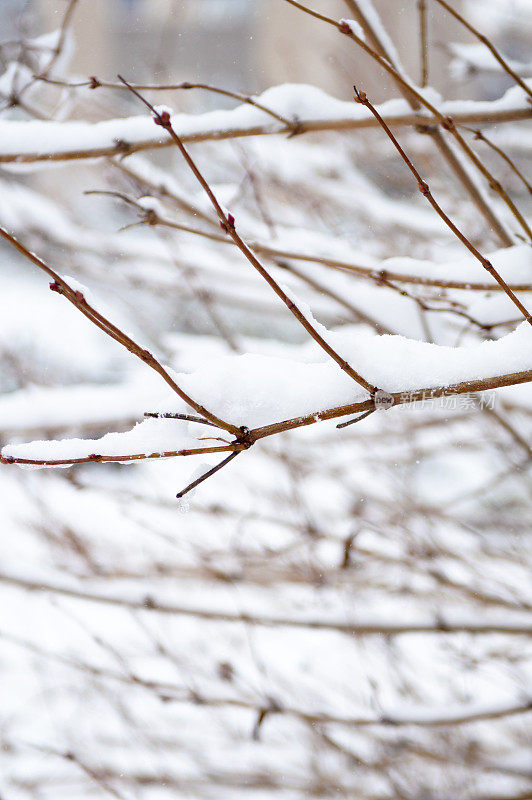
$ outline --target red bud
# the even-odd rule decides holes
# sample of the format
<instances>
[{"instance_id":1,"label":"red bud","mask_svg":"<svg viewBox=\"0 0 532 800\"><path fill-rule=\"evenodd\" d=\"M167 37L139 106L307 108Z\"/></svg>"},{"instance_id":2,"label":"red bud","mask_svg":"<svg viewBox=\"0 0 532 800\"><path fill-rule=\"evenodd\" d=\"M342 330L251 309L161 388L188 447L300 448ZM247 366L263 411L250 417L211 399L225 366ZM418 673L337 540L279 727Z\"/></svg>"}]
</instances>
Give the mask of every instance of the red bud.
<instances>
[{"instance_id":1,"label":"red bud","mask_svg":"<svg viewBox=\"0 0 532 800\"><path fill-rule=\"evenodd\" d=\"M165 128L170 128L171 126L170 114L166 111L163 111L154 118L155 124L159 125Z\"/></svg>"}]
</instances>

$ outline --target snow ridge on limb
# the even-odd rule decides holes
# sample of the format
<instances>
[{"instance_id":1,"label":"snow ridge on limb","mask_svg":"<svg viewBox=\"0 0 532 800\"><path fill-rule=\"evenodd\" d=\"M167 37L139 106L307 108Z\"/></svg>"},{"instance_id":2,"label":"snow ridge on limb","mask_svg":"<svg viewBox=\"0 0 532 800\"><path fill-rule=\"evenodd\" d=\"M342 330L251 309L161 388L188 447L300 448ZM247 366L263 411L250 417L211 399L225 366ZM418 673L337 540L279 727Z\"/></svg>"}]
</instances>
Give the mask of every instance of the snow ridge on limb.
<instances>
[{"instance_id":1,"label":"snow ridge on limb","mask_svg":"<svg viewBox=\"0 0 532 800\"><path fill-rule=\"evenodd\" d=\"M285 431L371 409L374 405L361 388L357 390L350 379L325 357L316 344L301 347L302 361L252 354L226 356L189 374L175 376L185 391L201 399L208 399L212 408L220 415L231 415L237 425L248 427L248 440L252 442ZM466 347L450 347L422 342L395 335L375 336L361 333L354 328L328 332L328 337L340 351L392 396L393 406L440 398L446 396L485 391L532 381L532 329L523 322L515 331L497 340ZM199 452L197 436L203 436L196 423L186 424L182 420L147 419L128 432L108 434L99 440L84 439L7 445L2 451L3 461L48 465L107 460L130 462L138 459L193 455ZM245 449L244 444L226 444L203 451L216 452Z\"/></svg>"},{"instance_id":2,"label":"snow ridge on limb","mask_svg":"<svg viewBox=\"0 0 532 800\"><path fill-rule=\"evenodd\" d=\"M172 123L184 143L191 142L293 132L293 124L287 125L272 118L271 112L292 118L298 117L298 132L376 128L376 123L369 113L351 103L334 98L317 88L303 84L286 84L266 90L257 98L271 113L245 103L232 110L213 111L197 115L183 113L172 115ZM27 121L0 120L0 163L25 163L87 159L124 154L170 146L171 142L153 130L153 126L144 115L98 122L74 121L59 122L35 120ZM497 101L452 101L440 103L442 115L451 115L456 123L494 124L506 121L532 118L532 111L525 92L515 86ZM405 100L389 100L378 107L386 122L395 126L413 126L419 123L421 114L412 112Z\"/></svg>"}]
</instances>

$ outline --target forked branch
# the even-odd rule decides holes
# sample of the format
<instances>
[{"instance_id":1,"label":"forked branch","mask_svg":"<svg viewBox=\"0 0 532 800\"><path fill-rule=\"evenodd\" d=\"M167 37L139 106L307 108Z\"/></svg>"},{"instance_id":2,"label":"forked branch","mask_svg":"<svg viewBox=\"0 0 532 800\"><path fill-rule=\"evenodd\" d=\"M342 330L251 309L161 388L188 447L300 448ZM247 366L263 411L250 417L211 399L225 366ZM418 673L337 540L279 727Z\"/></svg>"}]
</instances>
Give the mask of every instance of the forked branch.
<instances>
[{"instance_id":1,"label":"forked branch","mask_svg":"<svg viewBox=\"0 0 532 800\"><path fill-rule=\"evenodd\" d=\"M465 154L487 181L488 185L503 201L519 224L529 241L532 241L532 229L504 188L481 161L459 132L454 119L444 114L418 90L395 68L360 36L355 33L346 21L338 21L330 17L314 11L296 0L284 0L289 4L310 15L336 28L340 33L349 37L365 52L375 61L399 84L416 99L421 106L431 113L432 117L447 131L452 135ZM418 124L426 124L427 120L421 116L418 120Z\"/></svg>"},{"instance_id":2,"label":"forked branch","mask_svg":"<svg viewBox=\"0 0 532 800\"><path fill-rule=\"evenodd\" d=\"M170 91L200 89L216 94L238 100L262 111L283 124L297 132L298 123L291 120L279 114L258 101L249 94L229 90L206 83L192 83L187 81L171 84L131 84L127 87L124 83L101 80L95 76L91 76L87 81L71 82L53 79L40 75L35 78L49 84L65 88L88 88L92 89L103 88L123 91L133 87L136 91Z\"/></svg>"},{"instance_id":3,"label":"forked branch","mask_svg":"<svg viewBox=\"0 0 532 800\"><path fill-rule=\"evenodd\" d=\"M221 206L208 183L173 128L169 113L165 111L161 113L122 77L118 76L121 81L144 103L154 115L154 122L166 130L180 151L189 167L207 195L219 219L222 229L227 234L249 262L264 279L303 327L323 350L335 361L346 374L371 394L375 392L376 388L349 365L347 361L340 356L320 334L295 303L275 280L240 236L236 230L234 217L229 212L225 212Z\"/></svg>"},{"instance_id":4,"label":"forked branch","mask_svg":"<svg viewBox=\"0 0 532 800\"><path fill-rule=\"evenodd\" d=\"M325 409L319 409L311 413L276 422L249 430L238 429L238 435L234 442L225 446L171 452L108 457L97 455L76 459L55 461L49 460L22 459L4 455L0 460L6 464L18 463L51 466L57 466L95 461L124 461L142 459L148 459L245 450L261 439L328 420L337 419L348 415L359 414L375 410L375 401L373 397L366 400ZM387 393L392 407L419 402L424 402L448 396L477 393L504 387L532 382L532 369L472 380L468 380L444 386L419 388L420 389Z\"/></svg>"},{"instance_id":5,"label":"forked branch","mask_svg":"<svg viewBox=\"0 0 532 800\"><path fill-rule=\"evenodd\" d=\"M431 138L444 160L469 195L472 201L486 221L488 225L495 233L504 247L513 245L512 238L506 227L495 212L491 205L483 195L445 138L440 127L434 124L424 125L420 124L416 129L426 134ZM345 0L356 21L361 25L368 41L376 53L383 57L394 69L396 73L406 77L404 71L394 59L393 54L368 17L367 10L356 0ZM418 0L420 19L421 46L423 57L423 87L426 83L428 67L427 46L427 32L426 5L424 0ZM421 104L414 94L406 88L402 81L394 79L399 91L409 104L413 111L417 112L421 111Z\"/></svg>"},{"instance_id":6,"label":"forked branch","mask_svg":"<svg viewBox=\"0 0 532 800\"><path fill-rule=\"evenodd\" d=\"M440 217L455 235L497 282L528 322L532 326L532 317L529 312L509 287L490 261L482 255L479 251L443 210L432 194L428 185L424 180L390 129L372 103L368 100L367 95L354 87L356 100L368 108L378 121L383 129L394 145L403 160L417 181L419 190Z\"/></svg>"}]
</instances>

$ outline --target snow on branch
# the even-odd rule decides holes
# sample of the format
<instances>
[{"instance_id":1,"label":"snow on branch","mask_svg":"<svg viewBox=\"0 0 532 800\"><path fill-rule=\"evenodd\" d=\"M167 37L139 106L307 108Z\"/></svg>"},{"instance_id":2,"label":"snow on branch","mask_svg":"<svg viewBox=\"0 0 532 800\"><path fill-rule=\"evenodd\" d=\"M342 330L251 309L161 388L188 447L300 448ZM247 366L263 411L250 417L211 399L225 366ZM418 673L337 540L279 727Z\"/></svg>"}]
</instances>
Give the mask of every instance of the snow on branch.
<instances>
[{"instance_id":1,"label":"snow on branch","mask_svg":"<svg viewBox=\"0 0 532 800\"><path fill-rule=\"evenodd\" d=\"M29 121L0 120L0 163L26 163L102 157L170 146L170 141L160 132L154 131L152 122L145 115L93 123L81 121L60 122L35 120ZM332 97L318 88L303 84L286 84L266 90L256 98L264 107L297 123L298 131L348 130L377 127L372 115L364 108ZM273 119L270 114L246 102L234 109L214 111L201 114L172 114L172 124L184 142L284 133L291 133L293 128ZM515 86L497 101L455 101L441 102L434 90L427 92L439 107L442 115L453 117L457 123L494 124L507 120L532 118L532 113L525 91ZM419 123L421 114L412 112L404 99L389 100L378 107L383 118L391 125L414 125Z\"/></svg>"},{"instance_id":2,"label":"snow on branch","mask_svg":"<svg viewBox=\"0 0 532 800\"><path fill-rule=\"evenodd\" d=\"M326 419L332 419L372 408L373 401L364 400L365 394L313 343L301 347L301 361L256 354L220 357L190 374L181 374L174 376L184 390L210 406L216 414L231 421L235 427L244 426L250 429L251 437L259 438ZM399 336L362 334L355 328L327 332L328 338L342 355L385 391L392 394L394 406L449 394L478 391L532 380L532 329L523 322L515 331L500 339L466 347L449 347L412 340ZM230 444L207 449L197 437L210 434L193 434L183 421L150 419L138 424L132 431L109 434L98 440L85 439L8 445L1 450L3 461L42 462L104 461L108 460L129 461L149 457L154 458L231 450ZM171 408L184 411L187 406L174 403ZM157 406L164 407L158 397Z\"/></svg>"}]
</instances>

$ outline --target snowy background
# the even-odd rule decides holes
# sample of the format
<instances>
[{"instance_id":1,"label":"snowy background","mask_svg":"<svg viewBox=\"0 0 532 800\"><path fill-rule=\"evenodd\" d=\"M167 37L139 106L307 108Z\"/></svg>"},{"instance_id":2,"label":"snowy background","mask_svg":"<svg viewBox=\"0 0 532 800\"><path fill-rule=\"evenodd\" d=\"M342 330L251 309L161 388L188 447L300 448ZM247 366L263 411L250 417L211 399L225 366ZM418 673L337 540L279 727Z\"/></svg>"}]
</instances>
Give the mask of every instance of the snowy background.
<instances>
[{"instance_id":1,"label":"snowy background","mask_svg":"<svg viewBox=\"0 0 532 800\"><path fill-rule=\"evenodd\" d=\"M173 108L172 121L218 198L235 218L238 232L330 345L373 385L403 395L404 403L339 431L336 418L264 438L178 502L175 495L227 453L121 462L119 457L224 445L232 436L194 422L143 418L144 412L191 412L160 376L88 321L66 298L48 290L49 278L5 241L0 243L0 431L4 457L47 460L110 456L118 461L42 469L5 464L0 471L0 795L3 800L221 798L326 797L507 800L532 797L532 583L530 579L532 384L407 403L414 390L532 371L532 329L509 298L432 210L368 110L350 100L354 81L375 100L442 207L532 309L531 188L526 178L532 164L530 98L463 27L429 2L430 86L419 91L443 113L484 134L511 159L459 129L521 213L524 225L445 138L502 230L490 226L430 138L413 129L410 104L352 41L280 0L253 1L9 3L0 8L0 225L33 251L110 320L157 357L182 389L226 421L253 428L366 400L369 394L318 347L221 229L207 198L174 146L141 103L120 88L54 85L33 79L36 73L71 84L126 79L146 83L201 82L253 96L255 105L205 90L143 92L152 102ZM513 69L532 87L532 12L527 0L453 3L501 49ZM375 3L413 85L420 83L416 2ZM312 6L335 19L352 18L352 3L323 1ZM388 41L367 0L358 3Z\"/></svg>"}]
</instances>

